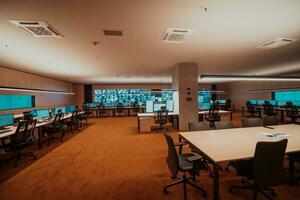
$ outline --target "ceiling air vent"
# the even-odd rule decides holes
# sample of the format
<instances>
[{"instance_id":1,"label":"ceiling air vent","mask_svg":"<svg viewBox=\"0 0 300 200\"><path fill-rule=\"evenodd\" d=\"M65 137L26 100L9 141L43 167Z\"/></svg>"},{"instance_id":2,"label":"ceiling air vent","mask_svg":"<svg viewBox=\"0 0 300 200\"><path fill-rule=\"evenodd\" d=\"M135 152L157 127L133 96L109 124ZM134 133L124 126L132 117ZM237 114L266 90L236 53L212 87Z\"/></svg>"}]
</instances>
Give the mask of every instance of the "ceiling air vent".
<instances>
[{"instance_id":1,"label":"ceiling air vent","mask_svg":"<svg viewBox=\"0 0 300 200\"><path fill-rule=\"evenodd\" d=\"M257 48L268 49L276 48L280 47L285 46L298 40L299 39L285 38L279 38L275 39L264 44L257 46Z\"/></svg>"},{"instance_id":2,"label":"ceiling air vent","mask_svg":"<svg viewBox=\"0 0 300 200\"><path fill-rule=\"evenodd\" d=\"M163 37L162 41L168 43L182 43L191 36L194 31L195 30L189 29L185 29L171 28L167 28L163 36Z\"/></svg>"},{"instance_id":3,"label":"ceiling air vent","mask_svg":"<svg viewBox=\"0 0 300 200\"><path fill-rule=\"evenodd\" d=\"M53 37L60 38L63 36L58 32L51 26L46 22L44 21L37 21L19 20L9 20L9 22L10 22L16 26L24 30L31 35L35 37Z\"/></svg>"},{"instance_id":4,"label":"ceiling air vent","mask_svg":"<svg viewBox=\"0 0 300 200\"><path fill-rule=\"evenodd\" d=\"M122 31L114 30L103 30L105 36L123 36L123 32Z\"/></svg>"}]
</instances>

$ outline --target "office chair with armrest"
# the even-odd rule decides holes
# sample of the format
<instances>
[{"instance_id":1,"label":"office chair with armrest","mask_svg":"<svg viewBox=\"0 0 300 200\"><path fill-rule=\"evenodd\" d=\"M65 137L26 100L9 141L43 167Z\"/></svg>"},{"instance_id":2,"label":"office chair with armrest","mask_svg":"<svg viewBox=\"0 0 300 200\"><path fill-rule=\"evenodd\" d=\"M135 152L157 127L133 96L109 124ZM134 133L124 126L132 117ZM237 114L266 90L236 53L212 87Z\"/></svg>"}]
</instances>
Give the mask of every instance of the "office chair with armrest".
<instances>
[{"instance_id":1,"label":"office chair with armrest","mask_svg":"<svg viewBox=\"0 0 300 200\"><path fill-rule=\"evenodd\" d=\"M116 107L116 115L121 116L123 115L121 114L123 114L125 110L124 106L120 103L118 103Z\"/></svg>"},{"instance_id":2,"label":"office chair with armrest","mask_svg":"<svg viewBox=\"0 0 300 200\"><path fill-rule=\"evenodd\" d=\"M140 107L138 103L134 103L133 106L133 108L132 109L136 116L139 112L140 110Z\"/></svg>"},{"instance_id":3,"label":"office chair with armrest","mask_svg":"<svg viewBox=\"0 0 300 200\"><path fill-rule=\"evenodd\" d=\"M98 112L97 116L100 117L105 117L103 116L107 113L106 112L103 105L98 105L97 108L97 114Z\"/></svg>"},{"instance_id":4,"label":"office chair with armrest","mask_svg":"<svg viewBox=\"0 0 300 200\"><path fill-rule=\"evenodd\" d=\"M263 105L264 109L264 114L268 116L274 116L278 115L278 111L276 111L274 110L274 106L268 102L269 103L266 103Z\"/></svg>"},{"instance_id":5,"label":"office chair with armrest","mask_svg":"<svg viewBox=\"0 0 300 200\"><path fill-rule=\"evenodd\" d=\"M246 112L247 112L251 115L246 116L248 117L255 118L253 117L258 117L257 115L259 112L255 107L250 101L247 101L246 104L246 108L247 108Z\"/></svg>"},{"instance_id":6,"label":"office chair with armrest","mask_svg":"<svg viewBox=\"0 0 300 200\"><path fill-rule=\"evenodd\" d=\"M212 106L209 110L209 112L208 116L205 117L206 120L210 123L210 127L215 127L215 123L216 121L220 121L221 117L220 119L219 109L215 106Z\"/></svg>"},{"instance_id":7,"label":"office chair with armrest","mask_svg":"<svg viewBox=\"0 0 300 200\"><path fill-rule=\"evenodd\" d=\"M177 154L172 137L171 136L167 134L166 129L164 129L164 135L167 142L168 148L168 150L167 163L172 175L171 176L172 179L175 180L174 182L165 186L163 191L166 193L168 188L175 185L179 184L183 184L184 198L186 200L187 198L187 194L186 185L188 184L192 186L201 192L203 197L207 197L207 192L203 189L196 185L195 183L191 182L191 179L195 180L194 179L195 174L200 170L199 166L201 166L201 163L203 159L200 155L194 153L184 154ZM182 177L178 176L179 171L183 173ZM190 173L191 177L187 177L186 173Z\"/></svg>"},{"instance_id":8,"label":"office chair with armrest","mask_svg":"<svg viewBox=\"0 0 300 200\"><path fill-rule=\"evenodd\" d=\"M159 128L155 130L158 132L158 131L162 131L163 129L165 124L167 124L168 120L168 110L158 110L157 113L157 115L155 119L155 124L159 124Z\"/></svg>"},{"instance_id":9,"label":"office chair with armrest","mask_svg":"<svg viewBox=\"0 0 300 200\"><path fill-rule=\"evenodd\" d=\"M91 111L88 107L84 107L84 113L78 116L78 117L80 121L80 125L82 125L82 121L83 121L87 122L85 123L87 126L88 122L88 118L89 120L92 113Z\"/></svg>"},{"instance_id":10,"label":"office chair with armrest","mask_svg":"<svg viewBox=\"0 0 300 200\"><path fill-rule=\"evenodd\" d=\"M217 130L222 129L228 129L233 128L233 123L230 121L226 122L215 122L215 127Z\"/></svg>"},{"instance_id":11,"label":"office chair with armrest","mask_svg":"<svg viewBox=\"0 0 300 200\"><path fill-rule=\"evenodd\" d=\"M242 127L255 127L262 126L262 120L259 118L242 118Z\"/></svg>"},{"instance_id":12,"label":"office chair with armrest","mask_svg":"<svg viewBox=\"0 0 300 200\"><path fill-rule=\"evenodd\" d=\"M54 139L61 140L59 141L63 142L64 136L64 129L62 121L63 115L62 113L59 113L55 115L54 119L51 124L44 126L43 127L43 134L46 133L48 137L47 138L48 144L50 144L50 141L54 141ZM61 135L60 136L56 136L54 135L59 133L61 133Z\"/></svg>"},{"instance_id":13,"label":"office chair with armrest","mask_svg":"<svg viewBox=\"0 0 300 200\"><path fill-rule=\"evenodd\" d=\"M76 130L79 130L80 122L78 115L79 110L77 109L73 111L70 120L66 121L66 125L70 128L71 132L72 134L73 132L73 128L75 127Z\"/></svg>"},{"instance_id":14,"label":"office chair with armrest","mask_svg":"<svg viewBox=\"0 0 300 200\"><path fill-rule=\"evenodd\" d=\"M224 106L223 104L222 106L222 110L224 110L229 111L231 107L231 99L227 99Z\"/></svg>"},{"instance_id":15,"label":"office chair with armrest","mask_svg":"<svg viewBox=\"0 0 300 200\"><path fill-rule=\"evenodd\" d=\"M35 161L36 157L33 153L34 152L24 152L23 150L28 147L34 144L36 140L33 134L36 126L36 120L29 121L23 120L25 121L20 121L17 128L15 133L11 138L11 142L9 145L14 153L13 158L15 159L14 166L17 167L18 165L18 161L23 157L32 157Z\"/></svg>"},{"instance_id":16,"label":"office chair with armrest","mask_svg":"<svg viewBox=\"0 0 300 200\"><path fill-rule=\"evenodd\" d=\"M234 189L248 189L253 190L253 199L257 199L257 194L260 193L269 199L273 199L271 197L276 195L275 191L271 187L277 186L285 183L286 179L283 164L284 156L288 140L284 139L276 142L257 142L253 160L236 161L237 165L237 172L239 176L247 177L249 179L254 179L254 184L252 184L246 180L241 182L248 185L240 186L233 186L228 190L232 193L234 193ZM271 195L270 197L265 191L271 191Z\"/></svg>"},{"instance_id":17,"label":"office chair with armrest","mask_svg":"<svg viewBox=\"0 0 300 200\"><path fill-rule=\"evenodd\" d=\"M299 115L298 110L296 106L292 105L290 106L286 106L286 113L287 117L288 117L290 118L292 123L296 123L297 119L300 118L300 113Z\"/></svg>"},{"instance_id":18,"label":"office chair with armrest","mask_svg":"<svg viewBox=\"0 0 300 200\"><path fill-rule=\"evenodd\" d=\"M266 116L262 118L263 127L264 126L270 126L277 125L279 124L279 120L278 120L277 116Z\"/></svg>"}]
</instances>

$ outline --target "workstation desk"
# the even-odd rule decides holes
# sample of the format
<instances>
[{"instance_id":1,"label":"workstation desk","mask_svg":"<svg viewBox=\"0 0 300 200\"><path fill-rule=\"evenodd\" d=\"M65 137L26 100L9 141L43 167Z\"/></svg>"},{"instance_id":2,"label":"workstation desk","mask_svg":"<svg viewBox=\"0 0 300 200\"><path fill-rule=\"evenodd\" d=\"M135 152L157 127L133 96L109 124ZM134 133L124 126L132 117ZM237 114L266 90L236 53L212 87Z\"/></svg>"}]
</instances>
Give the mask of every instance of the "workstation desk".
<instances>
[{"instance_id":1,"label":"workstation desk","mask_svg":"<svg viewBox=\"0 0 300 200\"><path fill-rule=\"evenodd\" d=\"M91 108L89 109L95 112L95 116L98 117L100 117L100 115L99 111L102 110L106 111L110 111L112 112L112 116L115 117L116 115L116 113L117 107L113 106L115 107L108 107L96 108L98 107ZM126 110L128 116L130 116L131 110L135 109L135 107L131 106L123 106L125 107L121 107L125 110ZM146 106L139 106L139 108L138 106L139 112L145 112Z\"/></svg>"},{"instance_id":2,"label":"workstation desk","mask_svg":"<svg viewBox=\"0 0 300 200\"><path fill-rule=\"evenodd\" d=\"M220 199L219 194L219 163L224 162L253 158L255 150L256 143L260 141L277 141L283 138L276 138L268 137L260 133L285 133L291 136L287 137L288 141L286 153L299 152L300 150L300 125L290 124L288 125L284 125L270 126L274 129L263 127L239 128L228 129L218 130L200 131L190 132L179 132L180 137L186 141L201 155L210 161L213 165L213 199ZM292 175L293 171L290 167L289 174L290 172L290 182Z\"/></svg>"},{"instance_id":3,"label":"workstation desk","mask_svg":"<svg viewBox=\"0 0 300 200\"><path fill-rule=\"evenodd\" d=\"M141 126L143 126L145 124L147 127L145 132L150 132L149 127L149 126L154 125L154 119L157 115L158 114L153 112L151 113L138 113L137 115L138 131L140 132L144 132L142 131L141 130ZM178 113L170 112L167 114L172 118L173 118L173 126L175 127L179 127L174 124L174 123L178 123ZM209 110L201 110L203 111L198 111L199 119L199 121L203 121L203 118L205 118L205 116L209 114ZM220 110L219 109L219 114L222 115L230 114L230 120L232 121L233 116L232 115L232 111ZM142 120L146 122L142 123L141 122Z\"/></svg>"},{"instance_id":4,"label":"workstation desk","mask_svg":"<svg viewBox=\"0 0 300 200\"><path fill-rule=\"evenodd\" d=\"M280 112L280 119L283 124L285 120L285 115L286 109L287 108L275 107L273 109L279 112ZM264 107L262 106L258 106L253 108L257 109L259 117L263 116L262 115L262 111L264 110ZM245 110L247 110L247 107L246 106L242 106L242 115L244 118L245 114Z\"/></svg>"},{"instance_id":5,"label":"workstation desk","mask_svg":"<svg viewBox=\"0 0 300 200\"><path fill-rule=\"evenodd\" d=\"M36 123L36 127L38 130L38 148L41 149L42 147L42 140L41 138L43 133L42 132L42 128L47 125L51 124L53 122L54 118L52 118L47 121L43 122L38 122ZM2 133L0 131L0 139L4 138L9 137L15 134L17 127L18 126L8 126L8 129L6 130ZM68 113L70 114L66 114L63 116L63 120L66 120L72 117L72 113ZM80 115L84 114L84 111L81 111L77 113Z\"/></svg>"}]
</instances>

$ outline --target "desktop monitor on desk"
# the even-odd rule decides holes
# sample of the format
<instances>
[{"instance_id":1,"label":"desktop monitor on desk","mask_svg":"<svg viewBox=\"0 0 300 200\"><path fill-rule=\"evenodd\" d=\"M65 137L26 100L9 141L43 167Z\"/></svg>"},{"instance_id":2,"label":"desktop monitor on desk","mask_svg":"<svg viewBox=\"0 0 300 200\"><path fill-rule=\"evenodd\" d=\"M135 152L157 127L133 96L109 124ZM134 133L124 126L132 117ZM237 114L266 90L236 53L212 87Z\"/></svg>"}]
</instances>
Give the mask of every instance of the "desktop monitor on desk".
<instances>
[{"instance_id":1,"label":"desktop monitor on desk","mask_svg":"<svg viewBox=\"0 0 300 200\"><path fill-rule=\"evenodd\" d=\"M265 100L257 100L257 105L263 105L265 102Z\"/></svg>"},{"instance_id":2,"label":"desktop monitor on desk","mask_svg":"<svg viewBox=\"0 0 300 200\"><path fill-rule=\"evenodd\" d=\"M257 100L249 100L250 103L254 105L256 105L257 104Z\"/></svg>"},{"instance_id":3,"label":"desktop monitor on desk","mask_svg":"<svg viewBox=\"0 0 300 200\"><path fill-rule=\"evenodd\" d=\"M14 124L14 114L0 114L0 129L2 129L6 126L9 126Z\"/></svg>"},{"instance_id":4,"label":"desktop monitor on desk","mask_svg":"<svg viewBox=\"0 0 300 200\"><path fill-rule=\"evenodd\" d=\"M49 110L45 109L41 110L37 110L36 113L37 111L37 117L40 118L46 118L50 117L50 115Z\"/></svg>"},{"instance_id":5,"label":"desktop monitor on desk","mask_svg":"<svg viewBox=\"0 0 300 200\"><path fill-rule=\"evenodd\" d=\"M285 106L286 105L286 101L277 101L277 105L280 106Z\"/></svg>"},{"instance_id":6,"label":"desktop monitor on desk","mask_svg":"<svg viewBox=\"0 0 300 200\"><path fill-rule=\"evenodd\" d=\"M166 104L164 103L154 103L153 106L153 111L156 112L162 109L160 108L164 106L166 107Z\"/></svg>"},{"instance_id":7,"label":"desktop monitor on desk","mask_svg":"<svg viewBox=\"0 0 300 200\"><path fill-rule=\"evenodd\" d=\"M275 100L271 100L267 101L272 105L275 106L277 106L277 101Z\"/></svg>"},{"instance_id":8,"label":"desktop monitor on desk","mask_svg":"<svg viewBox=\"0 0 300 200\"><path fill-rule=\"evenodd\" d=\"M76 110L76 106L74 105L69 105L71 106L66 106L65 108L65 112L70 113Z\"/></svg>"},{"instance_id":9,"label":"desktop monitor on desk","mask_svg":"<svg viewBox=\"0 0 300 200\"><path fill-rule=\"evenodd\" d=\"M60 111L62 112L60 113L65 113L66 111L65 112L65 107L55 107L54 110L54 114L58 114L59 112Z\"/></svg>"}]
</instances>

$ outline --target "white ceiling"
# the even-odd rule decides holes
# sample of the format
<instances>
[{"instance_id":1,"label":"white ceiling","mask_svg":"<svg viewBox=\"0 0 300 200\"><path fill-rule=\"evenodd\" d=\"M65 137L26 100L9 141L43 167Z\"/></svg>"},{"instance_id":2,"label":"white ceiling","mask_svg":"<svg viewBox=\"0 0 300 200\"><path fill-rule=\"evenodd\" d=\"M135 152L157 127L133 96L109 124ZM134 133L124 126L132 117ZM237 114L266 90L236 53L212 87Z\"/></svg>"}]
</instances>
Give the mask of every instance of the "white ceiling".
<instances>
[{"instance_id":1,"label":"white ceiling","mask_svg":"<svg viewBox=\"0 0 300 200\"><path fill-rule=\"evenodd\" d=\"M11 68L80 83L109 83L113 82L136 83L171 82L171 68L179 62L196 62L199 66L199 74L258 74L262 75L287 73L300 71L300 0L221 0L217 1L205 0L118 0L97 1L77 0L28 0L24 1L16 0L0 0L0 66L5 66ZM10 19L37 20L46 20L65 37L60 39L48 38L36 38L9 23ZM182 44L172 44L160 42L166 27L195 29L193 35ZM279 37L286 37L299 39L295 43L275 49L258 49L257 46ZM108 37L103 34L102 29L124 30L124 37ZM93 45L93 41L100 42L97 46ZM207 13L203 8L207 7Z\"/></svg>"}]
</instances>

